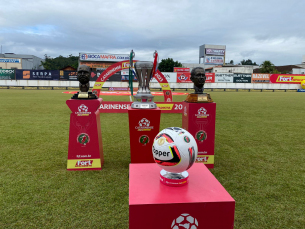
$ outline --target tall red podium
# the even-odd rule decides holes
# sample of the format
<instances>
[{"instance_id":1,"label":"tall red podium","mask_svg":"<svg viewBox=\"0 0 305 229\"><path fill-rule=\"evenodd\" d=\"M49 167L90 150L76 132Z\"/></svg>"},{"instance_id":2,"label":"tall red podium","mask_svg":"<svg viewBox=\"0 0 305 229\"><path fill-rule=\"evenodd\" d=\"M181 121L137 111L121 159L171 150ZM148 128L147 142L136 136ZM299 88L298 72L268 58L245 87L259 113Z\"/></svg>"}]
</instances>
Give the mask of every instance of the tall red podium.
<instances>
[{"instance_id":1,"label":"tall red podium","mask_svg":"<svg viewBox=\"0 0 305 229\"><path fill-rule=\"evenodd\" d=\"M103 153L102 138L100 122L100 117L98 108L102 102L101 98L97 99L71 99L66 101L66 103L72 112L70 115L69 142L67 168L67 170L101 170L104 160Z\"/></svg>"},{"instance_id":2,"label":"tall red podium","mask_svg":"<svg viewBox=\"0 0 305 229\"><path fill-rule=\"evenodd\" d=\"M154 160L152 152L152 147L155 136L159 133L161 112L160 108L152 109L135 109L129 107L128 109L129 125L130 145L131 163L154 163Z\"/></svg>"},{"instance_id":3,"label":"tall red podium","mask_svg":"<svg viewBox=\"0 0 305 229\"><path fill-rule=\"evenodd\" d=\"M197 229L201 228L218 229L232 229L234 226L235 201L209 170L208 168L201 163L196 163L188 170L189 174L189 184L181 187L173 187L165 185L160 182L160 172L161 168L155 163L145 164L130 164L129 171L129 229L136 229L140 228L151 229L178 229L182 228Z\"/></svg>"},{"instance_id":4,"label":"tall red podium","mask_svg":"<svg viewBox=\"0 0 305 229\"><path fill-rule=\"evenodd\" d=\"M216 103L213 102L209 103L197 103L183 102L182 127L192 134L195 139L198 146L198 156L196 161L205 164L209 168L214 168L214 159L215 137L215 132L216 110Z\"/></svg>"}]
</instances>

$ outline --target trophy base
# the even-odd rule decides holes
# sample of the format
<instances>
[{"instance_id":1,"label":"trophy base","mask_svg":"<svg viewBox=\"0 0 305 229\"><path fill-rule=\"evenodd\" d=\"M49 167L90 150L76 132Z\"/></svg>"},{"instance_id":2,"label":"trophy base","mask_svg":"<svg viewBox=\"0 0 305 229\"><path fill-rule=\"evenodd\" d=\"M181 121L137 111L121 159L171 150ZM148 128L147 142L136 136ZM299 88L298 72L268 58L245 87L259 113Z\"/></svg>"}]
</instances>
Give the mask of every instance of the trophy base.
<instances>
[{"instance_id":1,"label":"trophy base","mask_svg":"<svg viewBox=\"0 0 305 229\"><path fill-rule=\"evenodd\" d=\"M137 94L134 96L134 100L136 100L131 104L131 108L140 109L153 109L157 108L157 106L153 101L153 96L150 94Z\"/></svg>"},{"instance_id":2,"label":"trophy base","mask_svg":"<svg viewBox=\"0 0 305 229\"><path fill-rule=\"evenodd\" d=\"M210 103L214 101L211 98L210 94L206 93L200 94L191 93L193 94L188 94L187 98L186 98L185 102L196 103Z\"/></svg>"},{"instance_id":3,"label":"trophy base","mask_svg":"<svg viewBox=\"0 0 305 229\"><path fill-rule=\"evenodd\" d=\"M79 92L75 94L70 98L73 99L98 99L97 95L91 92Z\"/></svg>"},{"instance_id":4,"label":"trophy base","mask_svg":"<svg viewBox=\"0 0 305 229\"><path fill-rule=\"evenodd\" d=\"M175 187L180 187L188 184L188 179L189 175L187 171L185 171L181 173L174 173L168 172L163 169L160 172L160 182L165 185Z\"/></svg>"}]
</instances>

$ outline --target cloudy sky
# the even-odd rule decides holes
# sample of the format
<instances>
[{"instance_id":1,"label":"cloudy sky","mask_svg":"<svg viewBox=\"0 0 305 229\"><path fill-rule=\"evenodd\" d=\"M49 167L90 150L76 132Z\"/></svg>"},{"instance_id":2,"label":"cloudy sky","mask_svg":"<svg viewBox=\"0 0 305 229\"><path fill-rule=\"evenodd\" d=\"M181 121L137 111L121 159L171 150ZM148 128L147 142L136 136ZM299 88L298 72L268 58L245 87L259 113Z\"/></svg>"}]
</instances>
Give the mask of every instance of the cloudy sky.
<instances>
[{"instance_id":1,"label":"cloudy sky","mask_svg":"<svg viewBox=\"0 0 305 229\"><path fill-rule=\"evenodd\" d=\"M226 62L233 60L235 65L244 59L250 59L260 65L265 60L269 60L276 65L300 64L305 53L305 0L258 0L254 1L236 0L227 1L223 0L131 0L60 0L12 0L8 1L0 0L1 4L0 13L0 43L3 53L30 54L42 57L46 54L52 57L73 55L78 56L80 52L95 53L128 54L132 48L138 60L153 60L153 52L157 49L160 59L172 58L183 63L198 63L199 55L199 46L205 44L226 45Z\"/></svg>"}]
</instances>

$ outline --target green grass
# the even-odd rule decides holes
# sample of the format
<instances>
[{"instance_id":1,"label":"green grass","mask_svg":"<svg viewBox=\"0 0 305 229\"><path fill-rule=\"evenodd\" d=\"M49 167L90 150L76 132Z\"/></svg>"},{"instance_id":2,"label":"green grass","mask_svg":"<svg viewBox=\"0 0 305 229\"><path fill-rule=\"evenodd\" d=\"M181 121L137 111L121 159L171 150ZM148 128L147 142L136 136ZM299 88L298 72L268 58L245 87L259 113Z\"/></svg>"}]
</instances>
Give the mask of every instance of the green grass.
<instances>
[{"instance_id":1,"label":"green grass","mask_svg":"<svg viewBox=\"0 0 305 229\"><path fill-rule=\"evenodd\" d=\"M103 138L105 162L102 171L66 171L68 141L69 119L70 111L64 102L72 96L57 90L10 90L1 89L0 94L1 115L0 124L0 173L0 197L1 201L0 216L0 228L128 228L128 168L130 160L129 149L128 114L101 114L101 125ZM305 123L305 93L210 92L217 106L215 152L215 168L210 170L236 201L235 220L235 228L304 228L305 222L305 141L304 137ZM161 129L170 126L182 126L181 114L161 114ZM129 101L129 97L103 96L104 101ZM182 101L187 96L174 96L174 101ZM163 97L155 97L157 101L162 101Z\"/></svg>"}]
</instances>

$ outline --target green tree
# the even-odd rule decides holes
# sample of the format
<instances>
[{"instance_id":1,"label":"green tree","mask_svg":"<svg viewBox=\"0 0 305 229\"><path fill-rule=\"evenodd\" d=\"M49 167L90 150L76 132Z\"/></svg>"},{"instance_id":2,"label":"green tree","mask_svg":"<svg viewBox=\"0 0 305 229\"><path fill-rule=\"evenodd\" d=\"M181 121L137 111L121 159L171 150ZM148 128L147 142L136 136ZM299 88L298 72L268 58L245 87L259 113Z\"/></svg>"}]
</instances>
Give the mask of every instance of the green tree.
<instances>
[{"instance_id":1,"label":"green tree","mask_svg":"<svg viewBox=\"0 0 305 229\"><path fill-rule=\"evenodd\" d=\"M243 65L257 65L256 62L252 62L252 60L251 59L245 60L244 59L240 62L242 66Z\"/></svg>"},{"instance_id":2,"label":"green tree","mask_svg":"<svg viewBox=\"0 0 305 229\"><path fill-rule=\"evenodd\" d=\"M281 73L278 70L277 71L274 65L271 61L267 60L263 62L260 66L260 72L263 73L276 73L274 74Z\"/></svg>"},{"instance_id":3,"label":"green tree","mask_svg":"<svg viewBox=\"0 0 305 229\"><path fill-rule=\"evenodd\" d=\"M63 68L67 66L72 66L72 67L77 69L78 65L78 61L79 57L77 56L72 56L72 54L67 57L59 56L55 58L52 58L45 54L45 60L43 61L41 61L41 65L47 70L58 70Z\"/></svg>"},{"instance_id":4,"label":"green tree","mask_svg":"<svg viewBox=\"0 0 305 229\"><path fill-rule=\"evenodd\" d=\"M173 72L174 67L182 67L182 64L180 62L176 61L175 61L171 58L166 58L168 59L162 59L158 66L158 69L162 72Z\"/></svg>"}]
</instances>

